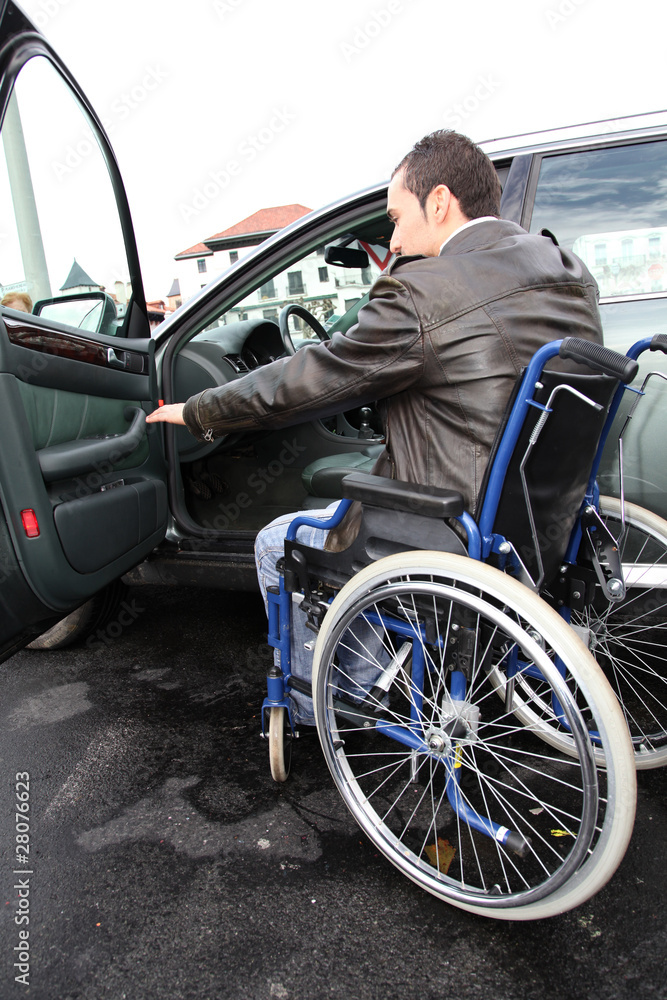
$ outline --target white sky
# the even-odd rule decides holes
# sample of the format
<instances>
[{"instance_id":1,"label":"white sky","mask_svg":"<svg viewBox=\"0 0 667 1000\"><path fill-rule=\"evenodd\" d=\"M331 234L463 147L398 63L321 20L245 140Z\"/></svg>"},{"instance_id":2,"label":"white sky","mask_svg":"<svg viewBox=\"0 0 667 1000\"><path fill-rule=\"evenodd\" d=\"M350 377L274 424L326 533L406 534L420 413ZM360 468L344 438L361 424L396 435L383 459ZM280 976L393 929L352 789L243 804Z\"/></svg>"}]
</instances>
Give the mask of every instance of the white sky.
<instances>
[{"instance_id":1,"label":"white sky","mask_svg":"<svg viewBox=\"0 0 667 1000\"><path fill-rule=\"evenodd\" d=\"M313 209L385 178L416 139L437 128L452 126L478 140L657 110L667 107L662 59L656 54L655 37L663 28L656 0L470 0L333 0L67 0L18 0L60 54L107 125L128 190L148 298L164 297L179 269L173 255L264 207L298 202Z\"/></svg>"}]
</instances>

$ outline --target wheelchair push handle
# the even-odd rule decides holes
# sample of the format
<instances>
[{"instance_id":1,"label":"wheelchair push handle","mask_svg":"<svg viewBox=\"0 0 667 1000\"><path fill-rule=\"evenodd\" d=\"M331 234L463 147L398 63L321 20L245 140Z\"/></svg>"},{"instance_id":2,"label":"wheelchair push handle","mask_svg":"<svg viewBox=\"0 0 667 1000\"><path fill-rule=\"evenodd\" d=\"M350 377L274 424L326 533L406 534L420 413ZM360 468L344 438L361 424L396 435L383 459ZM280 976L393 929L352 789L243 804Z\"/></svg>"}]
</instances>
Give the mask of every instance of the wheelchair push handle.
<instances>
[{"instance_id":1,"label":"wheelchair push handle","mask_svg":"<svg viewBox=\"0 0 667 1000\"><path fill-rule=\"evenodd\" d=\"M634 360L593 342L572 337L566 337L562 342L559 352L560 357L582 363L592 368L598 372L612 376L627 384L635 378L638 370L638 363Z\"/></svg>"},{"instance_id":2,"label":"wheelchair push handle","mask_svg":"<svg viewBox=\"0 0 667 1000\"><path fill-rule=\"evenodd\" d=\"M652 351L660 351L663 353L667 354L667 335L661 334L657 334L651 339L649 349Z\"/></svg>"}]
</instances>

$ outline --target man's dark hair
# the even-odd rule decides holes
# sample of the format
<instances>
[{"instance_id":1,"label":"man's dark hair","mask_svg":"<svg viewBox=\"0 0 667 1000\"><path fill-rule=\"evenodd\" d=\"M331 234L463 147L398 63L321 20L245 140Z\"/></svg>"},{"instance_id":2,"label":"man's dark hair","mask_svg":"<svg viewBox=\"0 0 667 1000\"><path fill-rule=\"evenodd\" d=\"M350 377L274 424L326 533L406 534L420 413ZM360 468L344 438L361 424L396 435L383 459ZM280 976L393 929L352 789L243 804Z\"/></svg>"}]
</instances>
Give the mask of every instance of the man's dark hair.
<instances>
[{"instance_id":1,"label":"man's dark hair","mask_svg":"<svg viewBox=\"0 0 667 1000\"><path fill-rule=\"evenodd\" d=\"M495 168L489 158L467 137L451 130L439 130L426 136L418 142L393 171L392 177L400 171L404 171L403 182L405 187L418 198L422 211L426 216L426 202L433 189L441 184L445 185L458 200L462 213L469 219L490 215L499 217L501 188Z\"/></svg>"}]
</instances>

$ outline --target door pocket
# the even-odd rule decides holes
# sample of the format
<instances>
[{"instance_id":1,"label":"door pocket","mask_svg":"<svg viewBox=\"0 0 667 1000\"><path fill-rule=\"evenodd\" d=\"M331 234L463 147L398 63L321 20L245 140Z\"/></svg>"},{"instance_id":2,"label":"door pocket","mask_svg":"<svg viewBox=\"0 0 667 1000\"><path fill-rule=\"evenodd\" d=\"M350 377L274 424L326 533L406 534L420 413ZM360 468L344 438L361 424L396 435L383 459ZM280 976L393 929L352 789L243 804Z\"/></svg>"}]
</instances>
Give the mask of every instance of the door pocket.
<instances>
[{"instance_id":1,"label":"door pocket","mask_svg":"<svg viewBox=\"0 0 667 1000\"><path fill-rule=\"evenodd\" d=\"M68 562L79 573L95 572L140 545L163 526L167 515L167 488L161 481L151 480L122 485L58 505L54 511L55 526Z\"/></svg>"}]
</instances>

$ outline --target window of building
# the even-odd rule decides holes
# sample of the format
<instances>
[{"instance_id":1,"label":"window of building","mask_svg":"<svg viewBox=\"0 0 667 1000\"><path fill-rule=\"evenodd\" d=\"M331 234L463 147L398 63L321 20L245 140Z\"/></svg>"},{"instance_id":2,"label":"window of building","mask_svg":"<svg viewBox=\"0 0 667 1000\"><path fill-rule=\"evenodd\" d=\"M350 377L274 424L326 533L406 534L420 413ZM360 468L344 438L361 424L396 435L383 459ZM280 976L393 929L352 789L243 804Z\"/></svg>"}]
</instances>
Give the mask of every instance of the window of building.
<instances>
[{"instance_id":1,"label":"window of building","mask_svg":"<svg viewBox=\"0 0 667 1000\"><path fill-rule=\"evenodd\" d=\"M207 260L202 258L197 260L198 273L207 273Z\"/></svg>"},{"instance_id":2,"label":"window of building","mask_svg":"<svg viewBox=\"0 0 667 1000\"><path fill-rule=\"evenodd\" d=\"M324 267L319 267L318 270L319 278L320 282L328 282L329 278L328 273L328 269L325 265Z\"/></svg>"},{"instance_id":3,"label":"window of building","mask_svg":"<svg viewBox=\"0 0 667 1000\"><path fill-rule=\"evenodd\" d=\"M305 294L305 287L304 285L301 271L293 271L287 273L288 284L289 295Z\"/></svg>"},{"instance_id":4,"label":"window of building","mask_svg":"<svg viewBox=\"0 0 667 1000\"><path fill-rule=\"evenodd\" d=\"M262 285L259 290L259 295L260 299L272 299L276 297L276 293L275 286L273 278Z\"/></svg>"},{"instance_id":5,"label":"window of building","mask_svg":"<svg viewBox=\"0 0 667 1000\"><path fill-rule=\"evenodd\" d=\"M229 253L230 264L233 264L238 261L239 257L239 255L238 250L230 250Z\"/></svg>"},{"instance_id":6,"label":"window of building","mask_svg":"<svg viewBox=\"0 0 667 1000\"><path fill-rule=\"evenodd\" d=\"M278 321L278 309L264 309L263 314L264 319Z\"/></svg>"}]
</instances>

